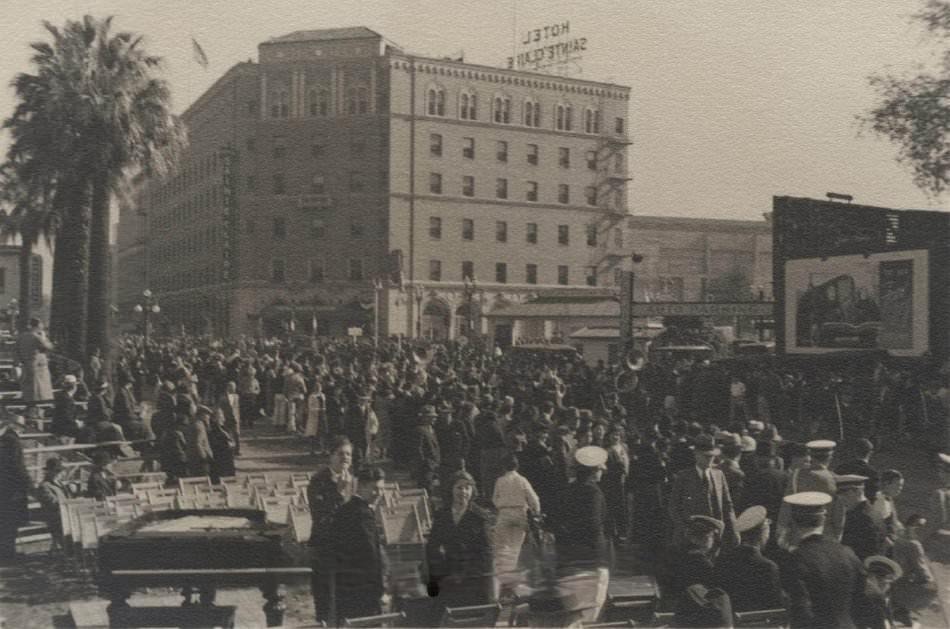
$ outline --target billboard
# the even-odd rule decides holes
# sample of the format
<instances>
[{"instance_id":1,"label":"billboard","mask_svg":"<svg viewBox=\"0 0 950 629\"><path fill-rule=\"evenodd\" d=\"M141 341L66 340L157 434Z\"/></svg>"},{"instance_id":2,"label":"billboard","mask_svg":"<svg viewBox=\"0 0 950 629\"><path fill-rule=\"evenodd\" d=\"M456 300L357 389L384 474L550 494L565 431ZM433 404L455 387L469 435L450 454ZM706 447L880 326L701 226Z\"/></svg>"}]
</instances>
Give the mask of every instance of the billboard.
<instances>
[{"instance_id":1,"label":"billboard","mask_svg":"<svg viewBox=\"0 0 950 629\"><path fill-rule=\"evenodd\" d=\"M919 356L930 350L930 302L929 251L925 249L909 250L786 260L784 266L784 316L786 353L821 353L846 349L884 349L896 356Z\"/></svg>"}]
</instances>

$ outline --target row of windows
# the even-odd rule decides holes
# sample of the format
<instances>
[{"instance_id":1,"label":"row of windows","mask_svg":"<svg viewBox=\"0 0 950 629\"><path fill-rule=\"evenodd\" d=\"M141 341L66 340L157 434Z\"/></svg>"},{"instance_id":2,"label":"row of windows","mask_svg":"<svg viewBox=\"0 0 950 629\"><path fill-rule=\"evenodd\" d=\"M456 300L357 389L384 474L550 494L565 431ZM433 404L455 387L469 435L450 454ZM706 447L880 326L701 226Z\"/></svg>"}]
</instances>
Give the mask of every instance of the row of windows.
<instances>
[{"instance_id":1,"label":"row of windows","mask_svg":"<svg viewBox=\"0 0 950 629\"><path fill-rule=\"evenodd\" d=\"M511 124L516 121L511 97L503 94L495 94L489 102L490 110L487 120L500 124ZM536 99L526 98L521 101L517 114L517 123L529 127L540 128L544 124L541 105ZM444 117L448 115L446 89L432 84L426 91L424 108L426 114L430 116ZM458 97L457 117L462 120L479 121L479 97L473 90L463 90ZM569 103L562 102L554 105L551 111L552 120L551 125L555 130L566 131L575 131L574 107ZM600 134L602 126L602 113L598 107L585 107L577 130L589 134ZM624 117L616 117L614 121L614 133L621 135L625 132Z\"/></svg>"},{"instance_id":2,"label":"row of windows","mask_svg":"<svg viewBox=\"0 0 950 629\"><path fill-rule=\"evenodd\" d=\"M370 185L373 177L362 171L352 171L347 174L343 182L337 182L345 186L346 191L352 193L365 193L370 191ZM316 173L311 175L303 192L311 194L327 194L329 189L324 175ZM270 179L270 193L276 195L290 194L285 173L273 173ZM260 189L257 175L248 175L245 180L245 189L249 192L256 192ZM378 180L381 187L388 185L388 171L380 171Z\"/></svg>"},{"instance_id":3,"label":"row of windows","mask_svg":"<svg viewBox=\"0 0 950 629\"><path fill-rule=\"evenodd\" d=\"M155 206L168 200L174 195L182 192L196 183L201 182L214 175L218 172L219 164L216 152L200 158L192 157L188 165L184 166L177 174L166 180L149 192L149 199L150 205Z\"/></svg>"},{"instance_id":4,"label":"row of windows","mask_svg":"<svg viewBox=\"0 0 950 629\"><path fill-rule=\"evenodd\" d=\"M350 221L347 234L351 238L385 238L388 233L388 221L381 219L376 224L376 231L375 235L362 221L355 220ZM319 239L329 237L330 220L326 213L319 213L310 217L307 228L307 234L310 238ZM286 240L288 235L287 219L283 217L274 217L271 222L271 235L274 240ZM248 235L257 235L257 221L253 218L247 218L244 224L244 232Z\"/></svg>"},{"instance_id":5,"label":"row of windows","mask_svg":"<svg viewBox=\"0 0 950 629\"><path fill-rule=\"evenodd\" d=\"M202 214L203 212L217 208L219 203L219 187L215 185L203 190L198 191L164 213L155 213L152 224L155 228L162 229L170 228L174 224L188 221Z\"/></svg>"},{"instance_id":6,"label":"row of windows","mask_svg":"<svg viewBox=\"0 0 950 629\"><path fill-rule=\"evenodd\" d=\"M327 278L327 269L325 261L321 259L309 260L307 271L307 280L312 283L324 282ZM270 280L274 283L285 283L288 279L288 274L286 260L279 258L271 259ZM361 281L365 279L363 259L352 258L347 260L346 279L353 281Z\"/></svg>"},{"instance_id":7,"label":"row of windows","mask_svg":"<svg viewBox=\"0 0 950 629\"><path fill-rule=\"evenodd\" d=\"M311 117L327 117L333 113L331 91L324 87L313 87L305 91L304 114ZM343 113L353 115L370 113L370 91L367 85L354 85L347 88L344 93ZM290 94L288 89L283 86L279 86L269 92L269 116L274 119L286 119L290 116L289 106ZM249 100L248 105L248 113L256 113L256 104Z\"/></svg>"},{"instance_id":8,"label":"row of windows","mask_svg":"<svg viewBox=\"0 0 950 629\"><path fill-rule=\"evenodd\" d=\"M206 254L209 249L214 247L220 243L223 233L223 227L215 225L192 232L175 241L156 244L152 247L156 259L159 263L166 264L172 263L186 256Z\"/></svg>"},{"instance_id":9,"label":"row of windows","mask_svg":"<svg viewBox=\"0 0 950 629\"><path fill-rule=\"evenodd\" d=\"M503 284L513 280L509 273L509 264L498 261L495 265L494 282ZM429 281L444 281L442 260L430 259L428 277ZM525 264L524 270L523 283L530 284L539 284L538 264ZM562 285L568 285L570 280L569 265L556 265L556 283ZM475 279L473 261L462 261L461 266L461 274L458 280ZM590 285L596 285L596 269L591 267L586 270L586 283Z\"/></svg>"},{"instance_id":10,"label":"row of windows","mask_svg":"<svg viewBox=\"0 0 950 629\"><path fill-rule=\"evenodd\" d=\"M272 136L271 141L271 153L273 158L280 159L291 157L291 150L288 144L286 136ZM348 142L350 157L364 157L367 152L367 142L365 138L357 136L353 138ZM318 158L326 157L326 145L314 142L310 144L308 151L311 157ZM255 156L258 152L258 142L256 137L248 137L245 142L246 153ZM380 152L385 152L388 145L385 135L379 139ZM340 156L339 152L334 152L332 157L337 160Z\"/></svg>"},{"instance_id":11,"label":"row of windows","mask_svg":"<svg viewBox=\"0 0 950 629\"><path fill-rule=\"evenodd\" d=\"M463 218L461 224L461 240L474 241L476 237L475 219ZM443 218L434 216L429 218L429 235L431 240L441 240L443 235ZM509 242L509 225L507 221L495 221L495 242ZM525 244L539 244L539 228L537 223L525 223ZM590 224L586 226L585 243L589 246L597 246L599 238L597 225ZM557 245L570 245L570 225L557 225ZM623 248L623 232L621 228L613 229L614 235L614 247Z\"/></svg>"},{"instance_id":12,"label":"row of windows","mask_svg":"<svg viewBox=\"0 0 950 629\"><path fill-rule=\"evenodd\" d=\"M430 133L430 156L441 157L444 153L443 135L436 133ZM496 161L504 163L509 162L509 141L497 140L495 144L494 156ZM476 159L476 140L472 137L463 137L461 154L464 159ZM540 161L539 145L530 143L525 145L525 163L537 166ZM572 161L572 153L569 147L558 147L558 167L570 169ZM585 165L588 170L597 171L599 166L598 152L593 149L585 152ZM612 166L615 174L622 174L624 170L624 154L615 152L612 157Z\"/></svg>"},{"instance_id":13,"label":"row of windows","mask_svg":"<svg viewBox=\"0 0 950 629\"><path fill-rule=\"evenodd\" d=\"M461 178L460 194L466 197L476 197L476 181L474 176L464 175ZM434 172L429 174L429 193L434 194L444 194L443 174ZM531 202L539 202L539 185L537 181L526 181L524 189L524 200ZM509 199L509 187L507 178L495 178L495 193L494 198L501 199ZM569 204L571 200L571 187L567 184L557 184L557 202L561 204ZM598 198L598 189L594 186L589 186L584 188L584 196L586 204L590 206L597 206Z\"/></svg>"}]
</instances>

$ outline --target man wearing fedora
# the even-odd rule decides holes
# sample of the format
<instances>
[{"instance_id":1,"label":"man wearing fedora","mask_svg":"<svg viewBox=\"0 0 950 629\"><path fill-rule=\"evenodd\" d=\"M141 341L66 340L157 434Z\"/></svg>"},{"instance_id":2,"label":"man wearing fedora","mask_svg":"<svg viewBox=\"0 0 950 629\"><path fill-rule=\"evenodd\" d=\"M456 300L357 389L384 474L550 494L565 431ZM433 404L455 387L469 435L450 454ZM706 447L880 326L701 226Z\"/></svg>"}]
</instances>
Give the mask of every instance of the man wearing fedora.
<instances>
[{"instance_id":1,"label":"man wearing fedora","mask_svg":"<svg viewBox=\"0 0 950 629\"><path fill-rule=\"evenodd\" d=\"M80 427L78 423L80 409L75 397L78 387L78 381L75 375L68 374L63 377L62 388L54 392L54 400L53 413L50 431L57 436L73 439L77 436Z\"/></svg>"},{"instance_id":2,"label":"man wearing fedora","mask_svg":"<svg viewBox=\"0 0 950 629\"><path fill-rule=\"evenodd\" d=\"M416 428L412 459L413 476L420 488L425 489L431 496L435 476L441 464L441 456L439 444L433 425L437 415L434 406L428 404L423 406L418 419L418 424Z\"/></svg>"},{"instance_id":3,"label":"man wearing fedora","mask_svg":"<svg viewBox=\"0 0 950 629\"><path fill-rule=\"evenodd\" d=\"M684 540L686 531L692 516L699 515L710 517L723 523L722 543L724 547L732 547L738 545L739 537L736 527L736 517L728 484L722 471L713 467L713 460L721 453L711 435L701 434L694 439L694 467L679 471L674 477L669 503L669 513L673 526L673 539L675 544Z\"/></svg>"}]
</instances>

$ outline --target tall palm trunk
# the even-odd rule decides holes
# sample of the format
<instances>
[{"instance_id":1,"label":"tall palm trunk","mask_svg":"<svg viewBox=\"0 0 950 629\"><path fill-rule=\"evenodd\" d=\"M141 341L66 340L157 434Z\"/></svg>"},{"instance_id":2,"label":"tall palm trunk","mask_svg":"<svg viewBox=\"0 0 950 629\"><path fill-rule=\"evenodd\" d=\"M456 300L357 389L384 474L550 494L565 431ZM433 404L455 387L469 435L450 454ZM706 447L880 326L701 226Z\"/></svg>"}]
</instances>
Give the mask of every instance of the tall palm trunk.
<instances>
[{"instance_id":1,"label":"tall palm trunk","mask_svg":"<svg viewBox=\"0 0 950 629\"><path fill-rule=\"evenodd\" d=\"M53 295L51 307L51 337L60 352L84 365L86 344L89 261L89 232L90 228L89 187L85 182L63 182L62 190L57 193L57 203L62 219L55 241L53 272Z\"/></svg>"},{"instance_id":2,"label":"tall palm trunk","mask_svg":"<svg viewBox=\"0 0 950 629\"><path fill-rule=\"evenodd\" d=\"M89 267L89 292L87 309L88 329L86 356L91 356L97 348L106 360L110 355L110 249L109 245L110 225L110 197L108 183L108 175L101 171L95 174L92 185Z\"/></svg>"},{"instance_id":3,"label":"tall palm trunk","mask_svg":"<svg viewBox=\"0 0 950 629\"><path fill-rule=\"evenodd\" d=\"M27 329L29 320L32 316L32 270L31 266L32 256L32 239L30 234L20 233L21 244L18 252L19 268L19 312L17 321L18 329L22 331Z\"/></svg>"}]
</instances>

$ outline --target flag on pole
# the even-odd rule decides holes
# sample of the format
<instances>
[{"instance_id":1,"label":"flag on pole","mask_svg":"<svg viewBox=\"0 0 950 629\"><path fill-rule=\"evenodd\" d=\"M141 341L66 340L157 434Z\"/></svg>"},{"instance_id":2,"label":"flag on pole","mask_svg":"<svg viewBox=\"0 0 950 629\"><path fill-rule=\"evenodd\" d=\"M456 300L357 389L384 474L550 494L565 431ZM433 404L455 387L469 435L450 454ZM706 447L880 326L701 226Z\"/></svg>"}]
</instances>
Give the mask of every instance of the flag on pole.
<instances>
[{"instance_id":1,"label":"flag on pole","mask_svg":"<svg viewBox=\"0 0 950 629\"><path fill-rule=\"evenodd\" d=\"M199 44L193 36L191 39L192 43L193 55L196 62L200 65L206 70L207 70L209 64L207 56Z\"/></svg>"},{"instance_id":2,"label":"flag on pole","mask_svg":"<svg viewBox=\"0 0 950 629\"><path fill-rule=\"evenodd\" d=\"M314 310L312 313L312 318L311 322L312 326L311 331L312 329L312 336L316 337L318 328L318 321Z\"/></svg>"}]
</instances>

